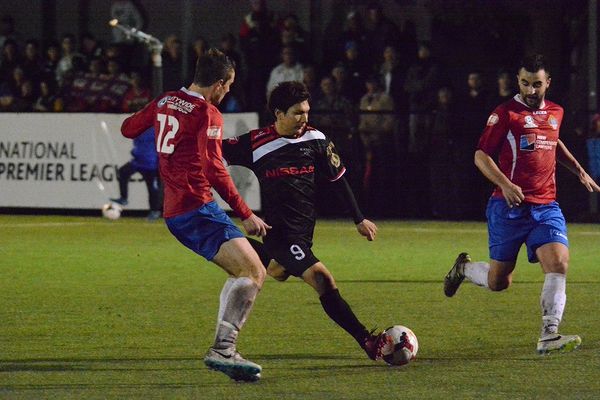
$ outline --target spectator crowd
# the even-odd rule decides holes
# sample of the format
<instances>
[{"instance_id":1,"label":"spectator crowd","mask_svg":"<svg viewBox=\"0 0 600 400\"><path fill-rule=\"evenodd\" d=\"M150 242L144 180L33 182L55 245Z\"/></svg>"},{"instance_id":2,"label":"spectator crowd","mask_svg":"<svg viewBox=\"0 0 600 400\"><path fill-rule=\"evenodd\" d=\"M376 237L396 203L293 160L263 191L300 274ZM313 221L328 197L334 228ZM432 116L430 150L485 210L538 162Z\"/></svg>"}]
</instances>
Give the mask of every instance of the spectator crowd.
<instances>
[{"instance_id":1,"label":"spectator crowd","mask_svg":"<svg viewBox=\"0 0 600 400\"><path fill-rule=\"evenodd\" d=\"M362 13L352 9L345 15L343 32L324 40L324 58L316 63L311 52L310 39L294 13L276 18L264 1L251 1L251 9L241 22L239 34L226 33L217 44L210 44L200 36L190 44L190 64L183 68L183 42L175 35L165 38L162 58L163 90L175 90L191 80L196 56L216 46L236 62L237 72L236 82L220 106L223 112L258 112L263 123L270 120L265 104L269 92L280 82L292 80L304 81L311 93L311 124L329 135L337 145L348 168L349 179L363 206L369 214L377 216L403 216L451 219L480 218L491 188L473 166L472 155L489 113L499 104L514 96L516 89L512 71L501 70L489 83L481 71L473 70L463 77L464 86L452 87L444 77L444 65L436 58L430 43L417 41L414 25L408 20L398 25L385 17L379 4L371 2ZM78 39L72 34L65 34L59 42L42 43L34 38L20 42L11 16L4 16L0 22L0 112L135 112L152 99L150 65L134 65L130 55L135 44L120 42L104 44L88 33ZM335 215L339 210L330 210L323 203L321 213Z\"/></svg>"}]
</instances>

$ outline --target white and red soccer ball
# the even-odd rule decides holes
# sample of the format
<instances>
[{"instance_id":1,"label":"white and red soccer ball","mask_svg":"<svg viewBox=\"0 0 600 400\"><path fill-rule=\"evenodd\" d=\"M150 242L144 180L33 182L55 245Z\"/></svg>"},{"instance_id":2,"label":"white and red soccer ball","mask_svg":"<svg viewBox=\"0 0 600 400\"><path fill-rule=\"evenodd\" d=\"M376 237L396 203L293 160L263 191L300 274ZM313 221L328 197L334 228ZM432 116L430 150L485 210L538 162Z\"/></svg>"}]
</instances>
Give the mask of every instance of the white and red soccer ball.
<instances>
[{"instance_id":1,"label":"white and red soccer ball","mask_svg":"<svg viewBox=\"0 0 600 400\"><path fill-rule=\"evenodd\" d=\"M386 344L382 349L383 360L388 364L394 366L399 366L407 364L416 358L419 346L417 337L412 330L407 327L400 325L396 325L385 330L386 333L391 337L391 341Z\"/></svg>"},{"instance_id":2,"label":"white and red soccer ball","mask_svg":"<svg viewBox=\"0 0 600 400\"><path fill-rule=\"evenodd\" d=\"M110 220L116 220L120 218L122 210L122 206L114 202L110 202L105 204L104 204L102 208L102 215L106 218Z\"/></svg>"}]
</instances>

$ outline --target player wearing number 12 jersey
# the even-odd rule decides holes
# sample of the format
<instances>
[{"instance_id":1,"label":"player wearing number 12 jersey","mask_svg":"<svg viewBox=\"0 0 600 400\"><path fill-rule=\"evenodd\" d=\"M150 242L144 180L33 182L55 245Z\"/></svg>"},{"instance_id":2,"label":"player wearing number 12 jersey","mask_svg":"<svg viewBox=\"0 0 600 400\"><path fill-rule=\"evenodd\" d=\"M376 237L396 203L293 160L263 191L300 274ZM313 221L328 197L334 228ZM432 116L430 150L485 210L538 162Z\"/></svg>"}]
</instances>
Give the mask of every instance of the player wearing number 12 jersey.
<instances>
[{"instance_id":1,"label":"player wearing number 12 jersey","mask_svg":"<svg viewBox=\"0 0 600 400\"><path fill-rule=\"evenodd\" d=\"M264 248L260 242L252 241L270 275L279 280L284 280L290 275L299 277L315 289L319 296L322 306L329 317L352 336L372 359L381 358L381 348L391 339L384 333L377 335L370 332L359 321L345 300L341 297L332 274L314 255L311 248L315 221L315 178L319 175L332 182L336 189L347 201L351 208L358 232L369 240L375 240L377 226L362 216L350 187L344 177L345 168L332 142L319 130L308 126L309 94L303 83L294 81L280 83L270 94L269 107L276 119L275 124L224 142L223 149L226 160L231 164L243 165L253 170L260 183L266 222L273 227L264 238Z\"/></svg>"},{"instance_id":2,"label":"player wearing number 12 jersey","mask_svg":"<svg viewBox=\"0 0 600 400\"><path fill-rule=\"evenodd\" d=\"M588 191L600 191L598 187L558 137L563 116L563 107L544 99L551 80L542 55L532 55L523 60L518 71L519 93L511 100L497 107L490 116L475 153L475 164L486 177L495 184L496 188L488 203L487 210L490 262L472 262L467 252L460 254L445 279L444 290L447 297L452 297L464 279L497 292L506 289L510 286L520 246L526 245L529 263L539 262L545 275L540 301L542 312L541 334L537 344L537 353L562 352L577 349L582 339L576 335L560 335L558 329L566 303L566 279L569 257L566 223L556 199L555 169L557 160L577 176Z\"/></svg>"},{"instance_id":3,"label":"player wearing number 12 jersey","mask_svg":"<svg viewBox=\"0 0 600 400\"><path fill-rule=\"evenodd\" d=\"M248 233L263 236L270 227L250 210L239 195L222 162L221 145L223 122L221 114L216 107L228 91L234 80L235 73L233 64L224 54L216 50L211 50L197 60L194 82L187 88L164 93L141 110L126 119L122 126L122 135L134 139L152 125L155 129L156 149L159 156L159 168L164 187L164 216L169 230L185 246L221 267L229 276L222 289L214 344L207 352L205 363L209 368L223 372L234 380L255 381L259 379L261 370L260 366L241 357L236 348L237 337L251 310L256 296L262 286L266 274L258 256L242 233L213 199L210 189L213 187L241 218L244 227Z\"/></svg>"}]
</instances>

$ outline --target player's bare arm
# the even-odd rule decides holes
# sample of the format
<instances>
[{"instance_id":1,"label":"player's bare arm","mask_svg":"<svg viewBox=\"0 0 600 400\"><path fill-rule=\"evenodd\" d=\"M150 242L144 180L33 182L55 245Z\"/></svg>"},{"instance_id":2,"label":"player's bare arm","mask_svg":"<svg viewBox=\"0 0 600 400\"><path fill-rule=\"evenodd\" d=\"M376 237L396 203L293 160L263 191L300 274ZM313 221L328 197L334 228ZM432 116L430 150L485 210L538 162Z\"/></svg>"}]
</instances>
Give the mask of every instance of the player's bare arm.
<instances>
[{"instance_id":1,"label":"player's bare arm","mask_svg":"<svg viewBox=\"0 0 600 400\"><path fill-rule=\"evenodd\" d=\"M565 167L578 176L580 181L586 188L590 192L600 192L600 186L593 180L568 149L564 143L559 139L557 146L557 158L560 163Z\"/></svg>"},{"instance_id":2,"label":"player's bare arm","mask_svg":"<svg viewBox=\"0 0 600 400\"><path fill-rule=\"evenodd\" d=\"M482 150L477 150L475 154L475 164L486 178L496 185L501 188L504 197L509 207L518 206L523 202L524 196L520 187L511 182L502 172L494 160Z\"/></svg>"},{"instance_id":3,"label":"player's bare arm","mask_svg":"<svg viewBox=\"0 0 600 400\"><path fill-rule=\"evenodd\" d=\"M357 224L356 225L357 230L361 235L366 237L368 241L372 241L375 239L377 232L377 228L376 224L375 224L369 220L365 219L362 219L364 220Z\"/></svg>"},{"instance_id":4,"label":"player's bare arm","mask_svg":"<svg viewBox=\"0 0 600 400\"><path fill-rule=\"evenodd\" d=\"M249 235L253 235L261 237L266 235L268 230L272 228L271 226L267 224L259 217L252 213L246 220L242 220L242 224L245 230Z\"/></svg>"}]
</instances>

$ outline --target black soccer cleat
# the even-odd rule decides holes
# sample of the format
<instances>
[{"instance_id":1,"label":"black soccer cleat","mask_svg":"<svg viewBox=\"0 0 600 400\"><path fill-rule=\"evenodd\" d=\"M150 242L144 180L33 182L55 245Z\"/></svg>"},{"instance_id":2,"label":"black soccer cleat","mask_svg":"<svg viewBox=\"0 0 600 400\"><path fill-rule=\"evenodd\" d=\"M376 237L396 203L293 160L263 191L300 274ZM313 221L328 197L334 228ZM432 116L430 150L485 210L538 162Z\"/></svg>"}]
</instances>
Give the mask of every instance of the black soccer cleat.
<instances>
[{"instance_id":1,"label":"black soccer cleat","mask_svg":"<svg viewBox=\"0 0 600 400\"><path fill-rule=\"evenodd\" d=\"M465 277L464 272L464 264L471 261L470 255L464 252L459 254L453 266L446 276L444 282L444 292L447 297L451 297L454 296Z\"/></svg>"},{"instance_id":2,"label":"black soccer cleat","mask_svg":"<svg viewBox=\"0 0 600 400\"><path fill-rule=\"evenodd\" d=\"M118 198L110 198L109 200L114 203L116 203L120 205L124 206L128 205L128 200L124 198L120 197Z\"/></svg>"}]
</instances>

